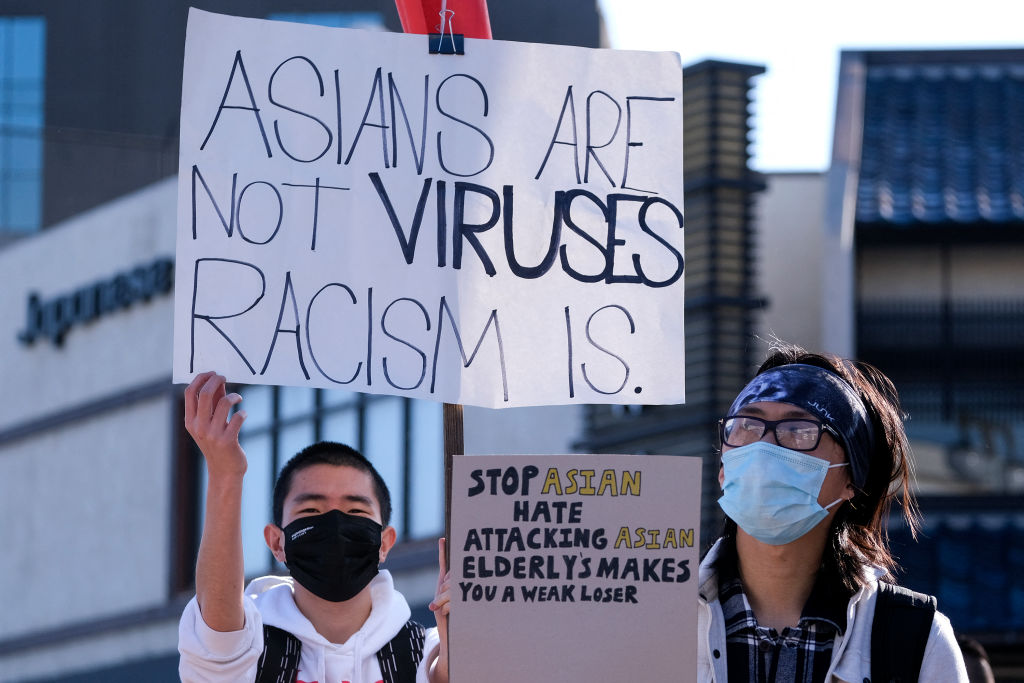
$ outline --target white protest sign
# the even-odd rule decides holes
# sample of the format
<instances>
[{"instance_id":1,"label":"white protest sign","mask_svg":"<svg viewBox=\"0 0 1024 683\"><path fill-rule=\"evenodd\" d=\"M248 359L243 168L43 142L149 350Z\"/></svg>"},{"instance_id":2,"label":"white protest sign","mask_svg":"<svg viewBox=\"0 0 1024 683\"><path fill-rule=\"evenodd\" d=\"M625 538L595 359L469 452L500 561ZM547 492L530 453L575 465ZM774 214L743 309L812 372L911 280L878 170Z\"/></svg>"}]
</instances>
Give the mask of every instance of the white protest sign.
<instances>
[{"instance_id":1,"label":"white protest sign","mask_svg":"<svg viewBox=\"0 0 1024 683\"><path fill-rule=\"evenodd\" d=\"M580 456L455 456L452 487L450 665L451 683L513 683L556 680L567 683L646 680L691 682L696 680L697 622L701 464L699 457L586 455Z\"/></svg>"},{"instance_id":2,"label":"white protest sign","mask_svg":"<svg viewBox=\"0 0 1024 683\"><path fill-rule=\"evenodd\" d=\"M357 31L223 16L192 9L187 30L181 116L173 379L182 383L204 370L217 369L232 381L351 389L491 407L577 403L679 403L684 397L682 111L681 70L677 54L614 51L467 39L464 56L428 55L426 36Z\"/></svg>"}]
</instances>

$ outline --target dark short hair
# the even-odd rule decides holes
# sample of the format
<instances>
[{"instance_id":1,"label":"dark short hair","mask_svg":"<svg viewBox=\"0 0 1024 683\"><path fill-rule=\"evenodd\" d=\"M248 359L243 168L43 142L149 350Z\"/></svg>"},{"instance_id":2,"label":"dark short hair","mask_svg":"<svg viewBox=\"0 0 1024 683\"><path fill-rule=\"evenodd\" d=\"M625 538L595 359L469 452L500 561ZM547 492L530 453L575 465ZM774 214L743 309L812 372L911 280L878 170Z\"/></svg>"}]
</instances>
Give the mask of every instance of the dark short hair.
<instances>
[{"instance_id":1,"label":"dark short hair","mask_svg":"<svg viewBox=\"0 0 1024 683\"><path fill-rule=\"evenodd\" d=\"M369 460L355 449L337 442L321 441L306 447L288 461L278 475L273 492L273 516L275 524L281 528L283 521L283 508L296 472L314 465L323 464L338 466L347 466L369 474L373 482L374 493L379 504L383 526L388 526L391 514L391 501L388 487L381 476Z\"/></svg>"}]
</instances>

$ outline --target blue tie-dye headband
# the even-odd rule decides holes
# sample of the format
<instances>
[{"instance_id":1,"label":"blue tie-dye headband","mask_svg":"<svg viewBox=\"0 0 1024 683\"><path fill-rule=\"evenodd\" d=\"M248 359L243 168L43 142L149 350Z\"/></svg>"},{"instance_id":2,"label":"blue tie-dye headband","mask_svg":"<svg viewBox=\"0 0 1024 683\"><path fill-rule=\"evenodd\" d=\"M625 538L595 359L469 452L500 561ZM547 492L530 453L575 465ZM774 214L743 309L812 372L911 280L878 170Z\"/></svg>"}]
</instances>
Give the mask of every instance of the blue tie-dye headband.
<instances>
[{"instance_id":1,"label":"blue tie-dye headband","mask_svg":"<svg viewBox=\"0 0 1024 683\"><path fill-rule=\"evenodd\" d=\"M839 433L842 445L850 463L852 478L857 487L863 488L867 478L871 450L874 438L871 422L860 396L844 379L825 369L807 364L787 364L766 371L754 377L738 395L729 409L729 415L734 415L746 405L757 402L776 402L790 404L805 410L829 425Z\"/></svg>"}]
</instances>

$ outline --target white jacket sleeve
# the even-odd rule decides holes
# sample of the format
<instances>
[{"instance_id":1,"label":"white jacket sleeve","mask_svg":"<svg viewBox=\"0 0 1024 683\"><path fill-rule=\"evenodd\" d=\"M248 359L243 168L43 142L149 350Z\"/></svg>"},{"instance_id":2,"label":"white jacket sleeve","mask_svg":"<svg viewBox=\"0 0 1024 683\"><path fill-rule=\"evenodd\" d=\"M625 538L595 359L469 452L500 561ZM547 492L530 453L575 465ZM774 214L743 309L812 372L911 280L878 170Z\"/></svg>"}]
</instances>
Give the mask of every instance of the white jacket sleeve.
<instances>
[{"instance_id":1,"label":"white jacket sleeve","mask_svg":"<svg viewBox=\"0 0 1024 683\"><path fill-rule=\"evenodd\" d=\"M968 677L962 655L949 619L937 611L934 616L922 663L919 680L940 683L968 683Z\"/></svg>"},{"instance_id":2,"label":"white jacket sleeve","mask_svg":"<svg viewBox=\"0 0 1024 683\"><path fill-rule=\"evenodd\" d=\"M245 624L242 630L230 632L218 632L210 628L203 619L196 598L189 602L183 612L179 625L179 673L182 683L235 683L255 680L258 660L263 650L262 619L253 601L246 596L244 600L244 614Z\"/></svg>"},{"instance_id":3,"label":"white jacket sleeve","mask_svg":"<svg viewBox=\"0 0 1024 683\"><path fill-rule=\"evenodd\" d=\"M432 657L433 651L439 644L439 635L436 627L427 629L425 635L424 650L423 648L424 655L417 669L416 683L428 683L429 679L428 676L429 666L436 657Z\"/></svg>"}]
</instances>

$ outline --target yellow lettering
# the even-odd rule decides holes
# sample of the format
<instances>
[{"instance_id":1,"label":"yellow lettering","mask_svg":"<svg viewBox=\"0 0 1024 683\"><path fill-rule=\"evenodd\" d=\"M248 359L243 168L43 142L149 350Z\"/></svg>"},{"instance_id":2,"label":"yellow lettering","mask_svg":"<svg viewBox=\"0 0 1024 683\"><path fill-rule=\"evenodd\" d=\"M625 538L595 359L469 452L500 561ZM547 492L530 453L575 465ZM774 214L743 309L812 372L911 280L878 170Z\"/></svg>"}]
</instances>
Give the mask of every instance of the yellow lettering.
<instances>
[{"instance_id":1,"label":"yellow lettering","mask_svg":"<svg viewBox=\"0 0 1024 683\"><path fill-rule=\"evenodd\" d=\"M561 483L560 482L558 470L554 468L549 468L541 493L544 494L548 494L550 489L554 488L556 495L562 495Z\"/></svg>"},{"instance_id":2,"label":"yellow lettering","mask_svg":"<svg viewBox=\"0 0 1024 683\"><path fill-rule=\"evenodd\" d=\"M552 494L560 496L574 494L592 496L612 495L610 496L628 495L639 496L641 492L641 471L618 471L614 469L603 469L596 487L594 481L597 477L597 471L593 469L572 469L562 472L553 467L548 469L541 490L541 494Z\"/></svg>"},{"instance_id":3,"label":"yellow lettering","mask_svg":"<svg viewBox=\"0 0 1024 683\"><path fill-rule=\"evenodd\" d=\"M632 472L624 471L622 475L621 495L628 495L639 496L641 493L641 471L636 471Z\"/></svg>"},{"instance_id":4,"label":"yellow lettering","mask_svg":"<svg viewBox=\"0 0 1024 683\"><path fill-rule=\"evenodd\" d=\"M592 484L592 479L596 473L595 470L581 470L579 474L585 478L585 482L584 486L580 488L580 495L594 495L596 492Z\"/></svg>"},{"instance_id":5,"label":"yellow lettering","mask_svg":"<svg viewBox=\"0 0 1024 683\"><path fill-rule=\"evenodd\" d=\"M597 490L597 495L603 495L606 489L611 489L611 496L617 496L615 470L607 469L603 471L600 483Z\"/></svg>"},{"instance_id":6,"label":"yellow lettering","mask_svg":"<svg viewBox=\"0 0 1024 683\"><path fill-rule=\"evenodd\" d=\"M694 530L673 528L661 529L650 529L643 527L631 528L623 525L619 531L614 546L615 550L624 545L627 549L643 548L648 549L659 549L693 547L694 541Z\"/></svg>"},{"instance_id":7,"label":"yellow lettering","mask_svg":"<svg viewBox=\"0 0 1024 683\"><path fill-rule=\"evenodd\" d=\"M570 469L566 474L568 484L563 492L567 495L575 494L579 488L575 478L579 471L575 469Z\"/></svg>"}]
</instances>

